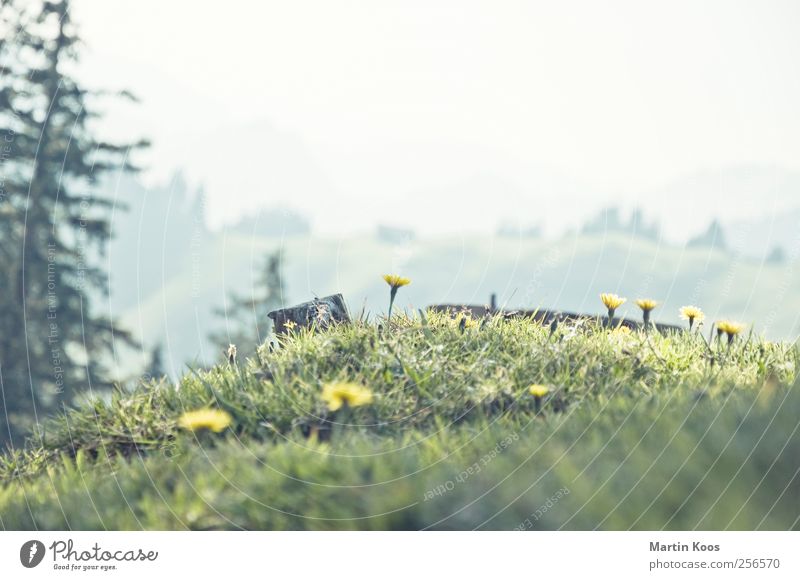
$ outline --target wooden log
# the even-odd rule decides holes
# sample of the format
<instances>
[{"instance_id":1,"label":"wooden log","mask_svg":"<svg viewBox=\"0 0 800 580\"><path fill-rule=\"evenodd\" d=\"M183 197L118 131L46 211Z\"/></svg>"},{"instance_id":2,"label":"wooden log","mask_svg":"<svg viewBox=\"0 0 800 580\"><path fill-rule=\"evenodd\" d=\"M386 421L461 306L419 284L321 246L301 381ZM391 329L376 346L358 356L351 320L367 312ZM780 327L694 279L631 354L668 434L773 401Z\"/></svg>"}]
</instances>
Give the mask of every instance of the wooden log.
<instances>
[{"instance_id":1,"label":"wooden log","mask_svg":"<svg viewBox=\"0 0 800 580\"><path fill-rule=\"evenodd\" d=\"M288 329L286 324L290 322L289 327L306 328L313 326L324 328L337 323L349 323L350 319L342 294L336 294L330 296L319 298L290 307L276 310L268 313L274 324L274 331L276 335L285 334Z\"/></svg>"},{"instance_id":2,"label":"wooden log","mask_svg":"<svg viewBox=\"0 0 800 580\"><path fill-rule=\"evenodd\" d=\"M556 321L557 323L582 320L599 320L604 325L608 325L608 316L593 315L559 311L554 311L542 309L538 310L494 310L490 307L477 305L443 304L429 306L430 310L449 313L454 316L461 312L468 312L475 318L485 317L494 314L498 314L508 318L516 317L531 318L545 326ZM641 328L644 324L639 321L615 317L612 322L611 327L623 326L633 329ZM662 332L673 330L680 330L684 327L661 323L651 323L651 326Z\"/></svg>"}]
</instances>

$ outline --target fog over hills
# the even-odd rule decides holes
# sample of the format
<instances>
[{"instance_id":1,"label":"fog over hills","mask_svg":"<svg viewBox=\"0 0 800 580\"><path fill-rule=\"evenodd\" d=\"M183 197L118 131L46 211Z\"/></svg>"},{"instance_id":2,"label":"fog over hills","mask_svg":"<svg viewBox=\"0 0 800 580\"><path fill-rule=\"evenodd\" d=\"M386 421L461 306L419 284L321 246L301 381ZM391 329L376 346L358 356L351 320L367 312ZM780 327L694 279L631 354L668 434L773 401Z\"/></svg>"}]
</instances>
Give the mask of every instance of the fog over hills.
<instances>
[{"instance_id":1,"label":"fog over hills","mask_svg":"<svg viewBox=\"0 0 800 580\"><path fill-rule=\"evenodd\" d=\"M254 208L280 205L295 209L307 216L318 233L341 235L370 232L378 222L412 228L424 235L453 235L494 232L499 222L514 222L522 228L538 223L546 234L558 235L575 228L604 207L641 208L649 220L658 220L665 238L676 244L704 230L713 218L730 224L762 218L768 223L800 205L800 173L772 165L740 164L698 170L656 187L634 189L587 181L554 166L532 163L487 146L431 141L397 141L377 144L359 143L320 155L293 132L263 121L177 135L168 155L180 159L190 182L202 185L207 194L207 220L211 229L234 223Z\"/></svg>"},{"instance_id":2,"label":"fog over hills","mask_svg":"<svg viewBox=\"0 0 800 580\"><path fill-rule=\"evenodd\" d=\"M166 145L167 155L178 160L174 167L180 167L189 181L197 186L201 185L208 195L207 220L212 227L234 222L257 207L287 203L307 213L324 213L324 208L335 204L335 200L340 193L305 143L294 133L283 130L274 123L262 120L243 124L182 132ZM311 201L317 199L327 200L317 210Z\"/></svg>"},{"instance_id":3,"label":"fog over hills","mask_svg":"<svg viewBox=\"0 0 800 580\"><path fill-rule=\"evenodd\" d=\"M352 309L380 313L386 309L386 288L379 276L386 272L401 272L415 281L402 292L398 305L412 309L443 302L486 303L492 291L509 307L544 307L599 313L598 293L611 290L633 297L649 295L665 302L653 317L675 323L678 306L698 302L713 316L739 317L770 337L796 337L800 330L797 319L786 312L800 312L800 269L796 268L799 250L797 209L779 215L755 214L750 221L722 221L723 245L687 247L687 238L677 242L625 229L630 208L622 206L620 226L614 227L603 213L585 233L579 223L563 232L545 231L544 235L525 233L462 232L458 228L477 215L488 220L510 215L520 224L547 223L548 213L528 210L530 199L511 183L480 176L446 192L447 198L456 199L459 186L486 201L486 205L454 204L433 213L445 223L439 236L409 233L392 239L381 239L366 216L380 207L354 212L350 217L371 225L373 231L335 234L316 231L320 216L312 214L310 230L301 214L255 206L236 224L208 227L203 191L177 175L160 187L148 188L132 177L123 178L115 194L131 206L128 212L116 211L107 265L110 269L110 308L117 322L132 330L147 349L157 343L165 345L165 362L176 375L188 361L207 362L218 356L219 346L208 343L207 334L225 328L226 321L211 312L224 305L231 290L243 296L254 292L259 266L266 254L282 247L284 251L288 303L343 291ZM119 367L132 374L145 363L147 354L120 353ZM411 214L433 212L434 192L406 202ZM782 193L793 186L793 175L787 174L773 195L776 205L791 203ZM749 173L750 179L735 186L739 192L760 188L765 174ZM779 242L784 251L781 259L767 261L765 251ZM664 189L660 195L686 200L692 195ZM714 181L713 176L691 180L696 189ZM711 196L697 200L697 206L715 207ZM503 195L491 187L504 184ZM633 305L625 314L637 316ZM587 207L576 213L592 215ZM698 220L698 229L709 225ZM498 205L507 212L493 212ZM769 294L771 301L757 298Z\"/></svg>"}]
</instances>

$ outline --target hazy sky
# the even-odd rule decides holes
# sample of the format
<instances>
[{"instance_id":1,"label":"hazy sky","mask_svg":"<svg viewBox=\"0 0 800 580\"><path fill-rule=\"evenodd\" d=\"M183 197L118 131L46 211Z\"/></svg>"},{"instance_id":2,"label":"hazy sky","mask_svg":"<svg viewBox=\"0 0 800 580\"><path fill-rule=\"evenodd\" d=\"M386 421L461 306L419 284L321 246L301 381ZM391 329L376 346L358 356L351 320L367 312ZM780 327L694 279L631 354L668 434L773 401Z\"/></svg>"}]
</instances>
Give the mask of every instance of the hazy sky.
<instances>
[{"instance_id":1,"label":"hazy sky","mask_svg":"<svg viewBox=\"0 0 800 580\"><path fill-rule=\"evenodd\" d=\"M800 3L793 1L553 2L507 1L250 1L76 0L74 10L86 42L82 74L98 87L131 89L142 98L141 106L112 108L105 129L114 134L146 134L156 143L147 157L151 179L159 179L181 165L193 181L206 183L212 222L222 223L254 205L282 201L311 213L319 229L337 231L373 225L375 220L405 223L433 232L488 227L504 216L534 222L539 206L557 213L565 202L577 213L613 200L648 204L660 214L669 202L648 194L699 170L716 171L743 163L798 170L800 163ZM696 201L702 218L722 200L748 214L747 199L727 199L723 188L716 198ZM476 203L491 209L459 212L455 208Z\"/></svg>"}]
</instances>

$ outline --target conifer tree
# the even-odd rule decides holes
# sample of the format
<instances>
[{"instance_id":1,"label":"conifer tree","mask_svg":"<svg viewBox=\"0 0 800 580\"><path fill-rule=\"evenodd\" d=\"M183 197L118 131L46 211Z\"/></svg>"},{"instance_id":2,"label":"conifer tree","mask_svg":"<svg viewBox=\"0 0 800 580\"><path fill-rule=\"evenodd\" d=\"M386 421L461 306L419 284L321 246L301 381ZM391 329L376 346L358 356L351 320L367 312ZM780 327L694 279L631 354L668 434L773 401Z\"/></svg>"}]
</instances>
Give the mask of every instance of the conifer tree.
<instances>
[{"instance_id":1,"label":"conifer tree","mask_svg":"<svg viewBox=\"0 0 800 580\"><path fill-rule=\"evenodd\" d=\"M163 345L159 342L150 349L150 354L143 378L147 380L159 380L167 375L163 362Z\"/></svg>"},{"instance_id":2,"label":"conifer tree","mask_svg":"<svg viewBox=\"0 0 800 580\"><path fill-rule=\"evenodd\" d=\"M73 75L78 56L80 41L71 17L69 0L51 0L40 2L4 0L2 6L0 57L0 138L2 158L0 194L0 384L2 391L0 418L0 440L16 440L46 413L72 403L77 392L106 388L110 383L107 365L117 340L133 342L129 334L114 328L111 320L92 306L92 298L107 292L105 272L97 266L110 234L109 218L115 201L99 191L99 180L110 172L132 167L126 161L132 149L147 143L115 144L96 138L95 127L97 100L104 95L87 90Z\"/></svg>"},{"instance_id":3,"label":"conifer tree","mask_svg":"<svg viewBox=\"0 0 800 580\"><path fill-rule=\"evenodd\" d=\"M282 267L283 256L280 249L267 256L252 292L249 296L236 293L230 293L224 308L216 309L215 314L225 320L225 328L209 335L209 340L225 352L229 344L235 344L243 358L254 355L257 347L265 341L271 329L271 321L266 314L280 307L285 303L285 291Z\"/></svg>"}]
</instances>

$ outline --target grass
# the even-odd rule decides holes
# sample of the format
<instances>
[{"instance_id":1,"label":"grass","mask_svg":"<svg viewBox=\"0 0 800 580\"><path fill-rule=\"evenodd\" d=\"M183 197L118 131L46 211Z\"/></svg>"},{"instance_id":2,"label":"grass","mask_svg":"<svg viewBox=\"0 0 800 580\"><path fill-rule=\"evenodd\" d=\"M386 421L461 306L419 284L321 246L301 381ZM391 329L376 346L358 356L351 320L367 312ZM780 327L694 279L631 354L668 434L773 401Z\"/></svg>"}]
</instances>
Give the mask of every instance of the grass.
<instances>
[{"instance_id":1,"label":"grass","mask_svg":"<svg viewBox=\"0 0 800 580\"><path fill-rule=\"evenodd\" d=\"M279 241L285 252L285 279L289 302L296 303L308 299L310 293L342 292L353 310L387 311L387 286L366 263L381 271L391 271L401 259L403 273L414 281L398 295L394 310L446 303L486 304L492 292L498 294L498 304L512 309L537 307L592 314L605 313L598 294L611 290L630 299L616 315L642 319L634 300L647 295L662 303L651 314L656 322L679 323L678 308L693 303L704 309L710 321L728 317L750 324L757 323L760 332L775 340L800 337L800 323L796 317L782 314L800 311L800 268L796 261L776 265L704 248L675 247L624 235L593 236L576 234L555 240L464 236L419 239L409 245L380 243L368 235L349 238L300 237ZM224 329L224 321L213 315L213 309L222 306L222 297L233 291L242 294L259 293L255 279L263 256L277 249L279 239L231 233L210 238L199 262L188 254L163 271L159 265L153 292L142 289L134 274L149 267L146 253L113 260L120 272L112 272L112 299L122 286L130 287L127 307L113 303L108 307L120 324L136 333L136 338L145 345L165 344L164 361L169 371L177 379L185 361L215 362L223 345L209 343L202 329ZM125 366L122 376L139 375L147 355L119 353L113 364ZM263 333L269 329L261 320Z\"/></svg>"},{"instance_id":2,"label":"grass","mask_svg":"<svg viewBox=\"0 0 800 580\"><path fill-rule=\"evenodd\" d=\"M0 525L6 529L416 529L423 528L458 529L800 529L800 393L796 387L799 352L795 346L742 336L730 347L685 332L668 334L610 331L590 322L551 331L527 320L491 319L464 327L442 315L431 313L417 317L395 316L390 327L365 323L294 333L274 352L264 346L255 361L188 372L177 386L154 382L82 406L46 423L27 449L0 458ZM338 380L366 385L375 395L370 405L331 412L321 397L322 385ZM206 407L221 408L233 417L231 428L219 434L181 430L177 422L183 412ZM527 387L535 382L551 386L539 413Z\"/></svg>"}]
</instances>

